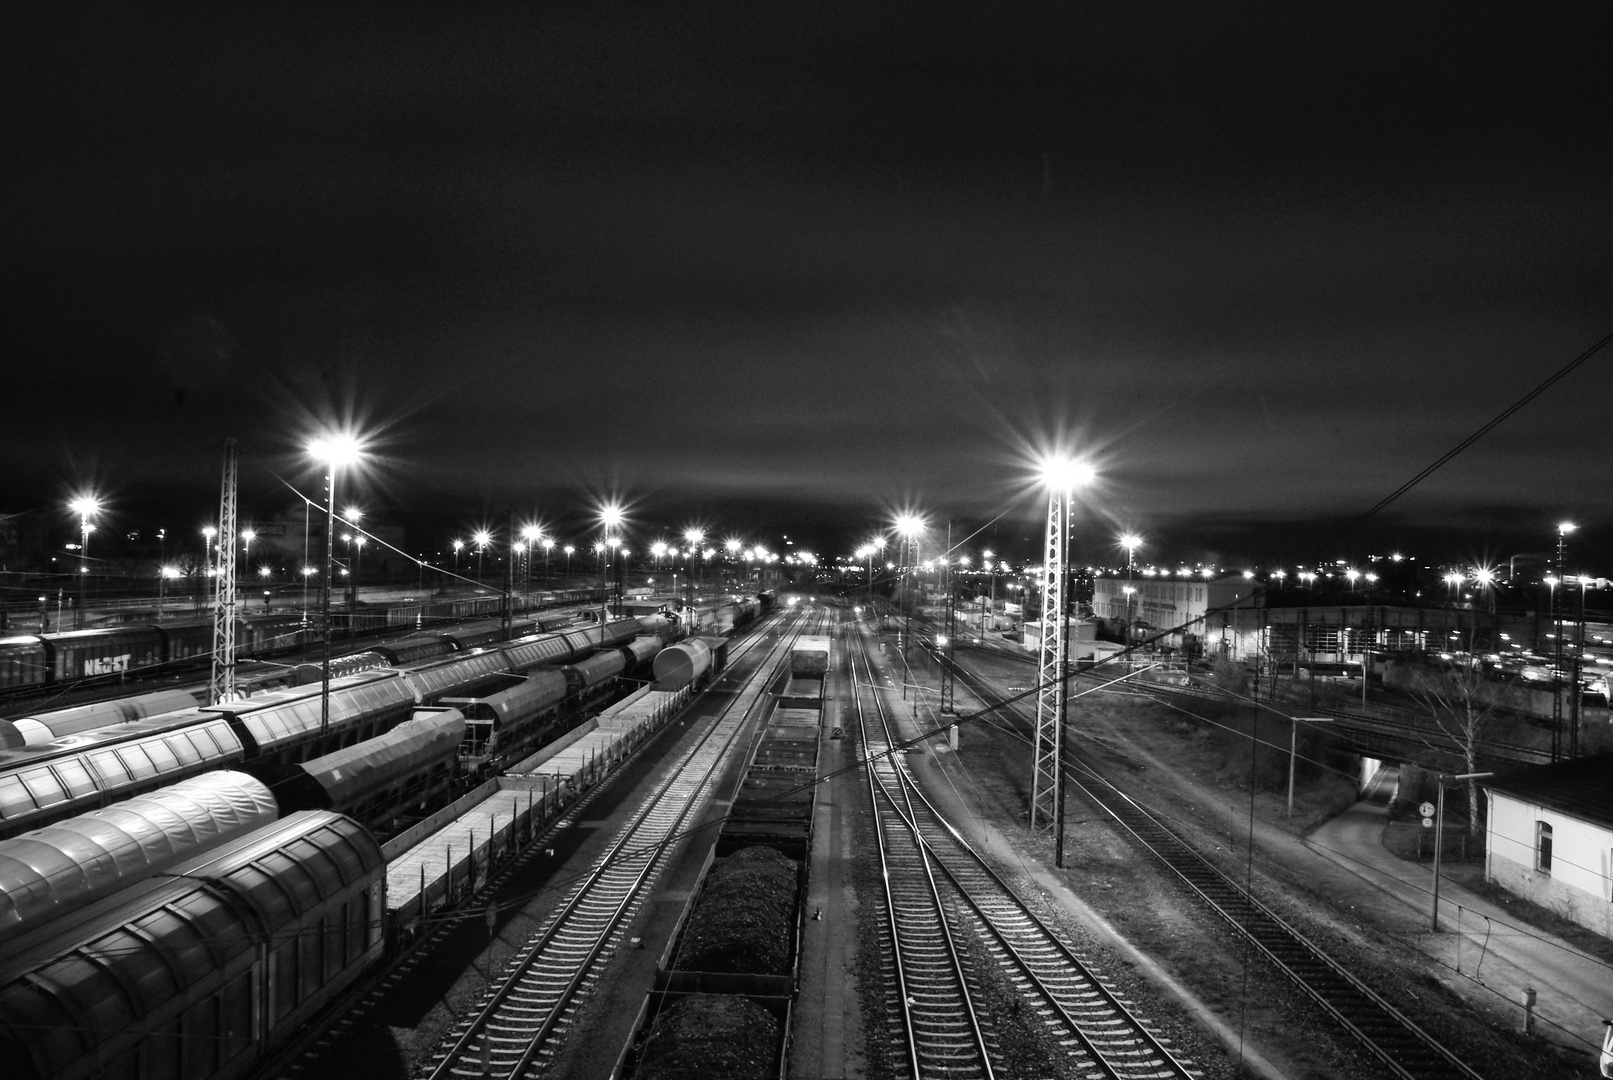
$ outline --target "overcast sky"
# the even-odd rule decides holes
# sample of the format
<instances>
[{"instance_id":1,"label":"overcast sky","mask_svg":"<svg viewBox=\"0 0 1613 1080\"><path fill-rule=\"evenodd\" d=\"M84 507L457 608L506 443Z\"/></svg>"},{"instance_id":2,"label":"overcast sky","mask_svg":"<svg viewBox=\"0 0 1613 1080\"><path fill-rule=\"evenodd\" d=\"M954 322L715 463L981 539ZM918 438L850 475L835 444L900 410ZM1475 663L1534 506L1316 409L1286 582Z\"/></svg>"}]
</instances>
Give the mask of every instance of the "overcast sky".
<instances>
[{"instance_id":1,"label":"overcast sky","mask_svg":"<svg viewBox=\"0 0 1613 1080\"><path fill-rule=\"evenodd\" d=\"M1085 501L1092 536L1136 527L1168 548L1242 551L1284 539L1289 559L1328 533L1289 525L1359 515L1613 329L1613 23L1608 5L1496 4L615 4L443 5L435 12L336 4L342 10L60 4L9 34L7 151L0 160L11 274L0 510L25 511L92 482L128 513L166 499L215 506L220 440L239 437L248 498L314 477L295 451L318 422L351 419L385 455L366 482L369 499L444 513L573 508L614 493L656 518L758 514L780 526L832 522L863 532L883 510L911 504L939 518L1035 520L1025 458L1056 437L1095 460L1104 479ZM1426 526L1468 529L1476 552L1575 517L1591 539L1609 533L1613 349L1595 357L1408 495L1350 542L1368 547Z\"/></svg>"}]
</instances>

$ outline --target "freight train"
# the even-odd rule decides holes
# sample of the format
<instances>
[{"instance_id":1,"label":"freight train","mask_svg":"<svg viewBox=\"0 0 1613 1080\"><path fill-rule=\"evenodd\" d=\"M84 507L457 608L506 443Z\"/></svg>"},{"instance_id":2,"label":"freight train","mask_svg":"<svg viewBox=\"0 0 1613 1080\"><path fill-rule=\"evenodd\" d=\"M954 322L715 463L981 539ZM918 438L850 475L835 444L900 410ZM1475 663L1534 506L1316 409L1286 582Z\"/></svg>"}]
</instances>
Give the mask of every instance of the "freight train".
<instances>
[{"instance_id":1,"label":"freight train","mask_svg":"<svg viewBox=\"0 0 1613 1080\"><path fill-rule=\"evenodd\" d=\"M464 720L457 710L438 706L391 730L388 754L375 754L375 740L288 768L280 762L212 772L12 840L0 840L0 1051L18 1080L75 1080L110 1074L143 1080L180 1075L206 1080L236 1080L254 1071L295 1032L378 968L390 942L409 938L401 922L425 902L424 890L454 892L455 870L418 874L422 897L392 901L388 860L407 861L410 847L381 847L361 823L336 811L394 797L397 777L441 757L443 744L453 745ZM554 816L565 805L544 782L542 799L503 798L505 777L479 785L478 795L492 788L506 833L536 805ZM668 720L668 708L658 706L615 721L620 739L633 744ZM613 651L648 660L651 646L643 633ZM540 638L506 645L531 657L553 647ZM658 695L643 689L669 706L685 699L687 691ZM415 764L392 767L377 758L412 756ZM353 765L376 770L365 780L349 775ZM491 859L494 832L481 840L486 854L472 858ZM413 887L417 873L407 866L402 878Z\"/></svg>"},{"instance_id":2,"label":"freight train","mask_svg":"<svg viewBox=\"0 0 1613 1080\"><path fill-rule=\"evenodd\" d=\"M389 732L421 708L498 683L537 678L561 680L567 689L562 701L518 722L529 729L522 742L544 739L562 723L561 704L572 719L609 689L630 661L649 647L634 640L652 636L658 645L675 637L676 629L666 616L648 616L577 630L535 635L435 662L408 667L378 667L331 679L328 704L317 686L299 687L208 706L196 706L57 737L47 742L0 751L0 837L11 836L211 770L253 764L289 766L319 758ZM461 739L460 752L469 760L474 740ZM466 762L471 769L486 771L485 751L480 761Z\"/></svg>"},{"instance_id":3,"label":"freight train","mask_svg":"<svg viewBox=\"0 0 1613 1080\"><path fill-rule=\"evenodd\" d=\"M0 638L0 691L65 684L79 679L148 671L211 654L213 622L207 619L149 624L130 624L105 628ZM406 626L422 628L481 615L498 614L503 597L491 595L460 599L378 606L360 604L351 611L333 612L333 638L347 632L374 633ZM297 612L245 617L236 623L236 653L243 658L280 654L319 642L319 629ZM535 611L600 600L598 588L521 594L510 597L514 612Z\"/></svg>"}]
</instances>

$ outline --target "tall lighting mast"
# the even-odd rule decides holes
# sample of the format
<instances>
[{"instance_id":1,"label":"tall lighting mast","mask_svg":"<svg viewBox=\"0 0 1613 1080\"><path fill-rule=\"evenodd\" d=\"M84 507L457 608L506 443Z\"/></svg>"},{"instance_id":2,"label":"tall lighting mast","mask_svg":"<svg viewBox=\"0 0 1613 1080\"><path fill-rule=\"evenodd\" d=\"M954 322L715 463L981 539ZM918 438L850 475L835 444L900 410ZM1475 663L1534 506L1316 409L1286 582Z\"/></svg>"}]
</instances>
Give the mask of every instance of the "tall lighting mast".
<instances>
[{"instance_id":1,"label":"tall lighting mast","mask_svg":"<svg viewBox=\"0 0 1613 1080\"><path fill-rule=\"evenodd\" d=\"M78 593L74 624L76 629L83 629L86 624L86 586L88 575L87 551L88 539L92 527L90 519L99 511L100 503L93 495L85 494L74 499L69 508L80 517L80 531Z\"/></svg>"},{"instance_id":2,"label":"tall lighting mast","mask_svg":"<svg viewBox=\"0 0 1613 1080\"><path fill-rule=\"evenodd\" d=\"M1068 696L1067 678L1068 660L1067 593L1070 511L1074 489L1092 477L1091 467L1059 457L1045 461L1042 473L1049 495L1044 551L1042 621L1030 823L1032 833L1053 830L1056 867L1063 868L1064 796L1062 760Z\"/></svg>"},{"instance_id":3,"label":"tall lighting mast","mask_svg":"<svg viewBox=\"0 0 1613 1080\"><path fill-rule=\"evenodd\" d=\"M341 466L355 464L361 459L362 448L353 436L346 434L333 434L315 440L308 446L309 454L326 466L326 520L323 581L321 591L321 634L323 642L321 692L321 738L329 732L329 706L331 627L331 595L336 566L334 550L337 486Z\"/></svg>"}]
</instances>

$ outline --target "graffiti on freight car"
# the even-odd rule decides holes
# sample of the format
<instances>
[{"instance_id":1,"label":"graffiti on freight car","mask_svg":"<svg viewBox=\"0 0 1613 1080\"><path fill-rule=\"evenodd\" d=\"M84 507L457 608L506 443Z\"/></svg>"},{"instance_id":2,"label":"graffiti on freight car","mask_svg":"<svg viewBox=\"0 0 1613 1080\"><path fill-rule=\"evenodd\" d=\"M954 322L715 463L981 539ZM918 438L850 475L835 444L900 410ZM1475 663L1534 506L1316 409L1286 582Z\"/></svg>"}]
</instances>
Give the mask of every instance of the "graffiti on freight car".
<instances>
[{"instance_id":1,"label":"graffiti on freight car","mask_svg":"<svg viewBox=\"0 0 1613 1080\"><path fill-rule=\"evenodd\" d=\"M88 676L102 675L129 671L131 663L131 654L125 653L114 656L100 656L83 660L83 675Z\"/></svg>"}]
</instances>

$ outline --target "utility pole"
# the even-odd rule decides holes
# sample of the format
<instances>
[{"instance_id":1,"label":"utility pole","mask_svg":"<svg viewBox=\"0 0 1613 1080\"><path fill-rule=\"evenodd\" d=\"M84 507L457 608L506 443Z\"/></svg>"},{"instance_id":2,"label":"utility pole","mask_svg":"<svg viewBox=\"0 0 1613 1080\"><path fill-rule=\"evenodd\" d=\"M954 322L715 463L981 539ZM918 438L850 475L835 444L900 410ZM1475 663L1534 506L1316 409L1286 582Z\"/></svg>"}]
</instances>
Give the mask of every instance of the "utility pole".
<instances>
[{"instance_id":1,"label":"utility pole","mask_svg":"<svg viewBox=\"0 0 1613 1080\"><path fill-rule=\"evenodd\" d=\"M237 500L238 444L235 438L225 440L219 521L220 531L215 572L215 598L210 693L211 704L233 700L235 696L235 639Z\"/></svg>"},{"instance_id":2,"label":"utility pole","mask_svg":"<svg viewBox=\"0 0 1613 1080\"><path fill-rule=\"evenodd\" d=\"M953 522L949 518L946 554L942 562L941 576L945 608L944 628L945 644L941 659L940 688L940 712L943 716L955 714L955 680L953 672L954 644L956 637L956 622L955 601L950 569L951 563Z\"/></svg>"}]
</instances>

